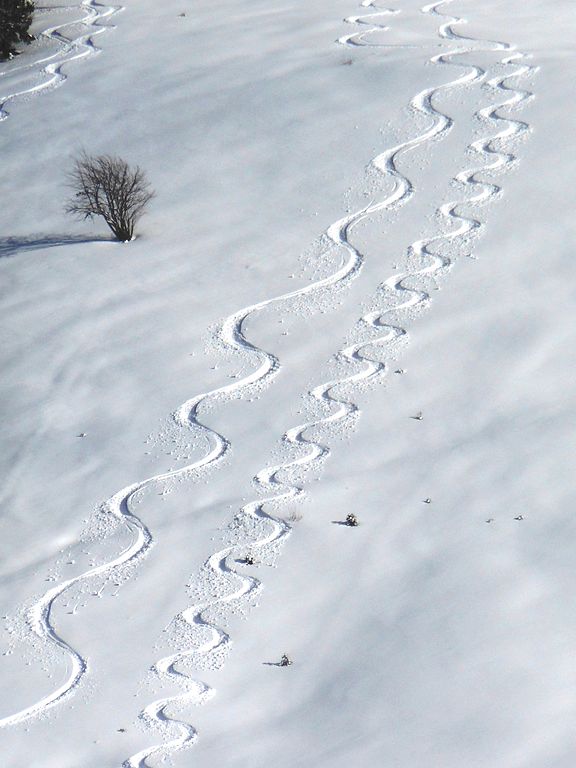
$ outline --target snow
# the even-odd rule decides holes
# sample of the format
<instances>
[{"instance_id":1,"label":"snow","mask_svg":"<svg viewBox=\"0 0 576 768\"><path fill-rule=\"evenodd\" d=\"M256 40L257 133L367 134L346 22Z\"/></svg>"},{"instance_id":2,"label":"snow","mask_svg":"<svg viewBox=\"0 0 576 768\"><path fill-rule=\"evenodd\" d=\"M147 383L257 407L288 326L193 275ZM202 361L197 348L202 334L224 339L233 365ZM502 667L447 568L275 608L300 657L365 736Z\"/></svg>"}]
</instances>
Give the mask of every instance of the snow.
<instances>
[{"instance_id":1,"label":"snow","mask_svg":"<svg viewBox=\"0 0 576 768\"><path fill-rule=\"evenodd\" d=\"M2 755L6 768L155 767L167 756L177 766L349 766L561 768L572 766L576 706L572 604L574 348L571 183L576 169L566 141L574 132L574 111L567 96L574 57L574 17L568 0L457 0L423 11L418 0L397 0L394 14L346 0L268 3L127 1L120 13L94 3L48 3L34 24L37 32L61 23L73 46L42 39L1 69L3 192L0 209L2 468L0 570ZM130 245L113 243L102 223L73 222L62 212L70 157L80 149L117 154L145 168L157 195ZM466 173L496 160L481 150L496 132L519 133L501 143L503 169L466 185ZM78 55L46 89L5 101L8 94L37 88L56 73L40 74L40 57ZM492 108L517 94L522 103L508 113L514 122L489 119ZM418 111L425 90L435 89L436 117ZM499 64L512 54L485 40L509 42L529 57ZM455 209L469 224L450 216L448 202L486 197ZM445 64L430 59L460 48L473 49ZM395 170L381 160L402 145ZM353 23L366 14L386 30ZM360 519L356 528L339 525L351 511ZM295 662L288 669L275 666L285 652ZM259 510L264 497L285 496ZM375 362L350 362L358 352ZM304 432L299 425L326 420Z\"/></svg>"}]
</instances>

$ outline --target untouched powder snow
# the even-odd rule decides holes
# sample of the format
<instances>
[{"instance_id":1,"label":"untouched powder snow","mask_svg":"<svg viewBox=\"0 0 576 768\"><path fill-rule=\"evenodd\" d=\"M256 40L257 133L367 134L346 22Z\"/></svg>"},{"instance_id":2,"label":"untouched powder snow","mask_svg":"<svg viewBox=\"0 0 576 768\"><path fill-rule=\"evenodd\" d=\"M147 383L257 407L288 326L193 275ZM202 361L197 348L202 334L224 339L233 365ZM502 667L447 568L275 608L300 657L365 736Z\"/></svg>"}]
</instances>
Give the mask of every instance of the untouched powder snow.
<instances>
[{"instance_id":1,"label":"untouched powder snow","mask_svg":"<svg viewBox=\"0 0 576 768\"><path fill-rule=\"evenodd\" d=\"M174 766L349 766L563 768L573 764L576 703L572 572L574 306L570 188L575 169L566 139L575 132L568 77L575 60L573 10L569 1L399 0L392 8L373 1L177 3L128 0L123 7L85 1L43 5L34 18L35 42L0 70L3 179L0 244L2 328L2 527L0 569L2 762L9 768L156 768L168 759ZM131 244L114 243L101 223L74 222L62 213L72 155L81 149L117 154L145 168L157 195ZM360 519L357 528L343 524L350 511Z\"/></svg>"}]
</instances>

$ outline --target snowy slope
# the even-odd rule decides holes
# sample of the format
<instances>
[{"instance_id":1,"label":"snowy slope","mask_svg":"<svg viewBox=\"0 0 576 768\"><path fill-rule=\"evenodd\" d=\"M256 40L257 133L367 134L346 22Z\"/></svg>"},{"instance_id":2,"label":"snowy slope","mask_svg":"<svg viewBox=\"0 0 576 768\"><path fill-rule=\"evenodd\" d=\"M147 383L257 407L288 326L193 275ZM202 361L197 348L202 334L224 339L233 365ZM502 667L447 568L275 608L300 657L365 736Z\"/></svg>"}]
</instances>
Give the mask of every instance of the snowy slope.
<instances>
[{"instance_id":1,"label":"snowy slope","mask_svg":"<svg viewBox=\"0 0 576 768\"><path fill-rule=\"evenodd\" d=\"M573 113L567 95L575 26L569 2L510 2L396 3L395 12L347 2L183 4L145 1L113 14L95 2L41 13L38 30L85 16L116 27L98 33L91 50L88 26L70 24L61 31L79 40L68 49L47 40L4 67L3 95L38 87L56 73L39 74L41 51L85 59L63 65L51 87L6 101L2 131L5 180L1 211L3 465L1 590L3 635L1 733L6 766L157 766L168 753L177 765L426 765L568 766L574 753L571 723L574 712L571 603L572 327L570 160L565 139L573 133ZM145 167L158 194L136 240L128 246L111 243L101 226L73 223L61 213L70 155L79 148L116 152ZM357 530L337 525L352 509L361 519ZM296 661L288 670L273 665L284 651ZM289 500L260 507L261 499L281 493ZM321 384L349 377L350 383L331 390ZM508 99L522 107L506 119ZM494 162L496 172L471 175ZM275 475L268 467L297 464ZM243 564L248 549L259 563ZM330 420L304 431L298 425Z\"/></svg>"}]
</instances>

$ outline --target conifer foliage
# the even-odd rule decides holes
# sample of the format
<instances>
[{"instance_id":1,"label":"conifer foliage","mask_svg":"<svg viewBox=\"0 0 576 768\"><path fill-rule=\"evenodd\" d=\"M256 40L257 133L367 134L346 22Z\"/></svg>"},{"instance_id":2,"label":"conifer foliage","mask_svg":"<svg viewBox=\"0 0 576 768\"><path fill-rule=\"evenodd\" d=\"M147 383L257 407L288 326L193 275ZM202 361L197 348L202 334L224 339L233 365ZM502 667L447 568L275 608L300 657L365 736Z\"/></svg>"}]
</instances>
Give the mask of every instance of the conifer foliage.
<instances>
[{"instance_id":1,"label":"conifer foliage","mask_svg":"<svg viewBox=\"0 0 576 768\"><path fill-rule=\"evenodd\" d=\"M33 38L29 31L34 11L34 5L32 0L0 0L0 60L9 59L16 53L14 46L18 43L23 42L30 42Z\"/></svg>"}]
</instances>

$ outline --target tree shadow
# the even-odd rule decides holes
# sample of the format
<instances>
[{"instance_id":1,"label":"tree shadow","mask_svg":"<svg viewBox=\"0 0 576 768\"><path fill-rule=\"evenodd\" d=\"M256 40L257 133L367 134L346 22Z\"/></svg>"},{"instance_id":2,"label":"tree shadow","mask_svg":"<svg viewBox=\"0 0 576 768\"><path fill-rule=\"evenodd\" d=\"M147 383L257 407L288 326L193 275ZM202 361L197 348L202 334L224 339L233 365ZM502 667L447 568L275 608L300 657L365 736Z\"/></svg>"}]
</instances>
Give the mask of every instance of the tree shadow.
<instances>
[{"instance_id":1,"label":"tree shadow","mask_svg":"<svg viewBox=\"0 0 576 768\"><path fill-rule=\"evenodd\" d=\"M43 235L4 237L0 238L0 258L7 258L15 256L16 254L49 248L70 245L87 244L97 242L117 242L114 238L107 236L95 236L89 237L85 235L57 235Z\"/></svg>"}]
</instances>

